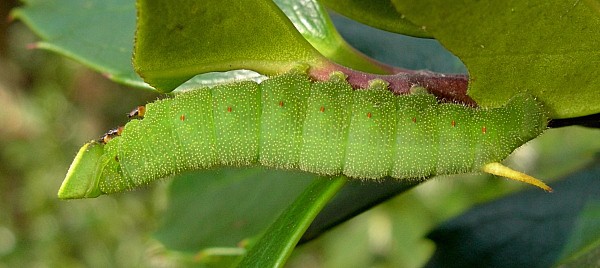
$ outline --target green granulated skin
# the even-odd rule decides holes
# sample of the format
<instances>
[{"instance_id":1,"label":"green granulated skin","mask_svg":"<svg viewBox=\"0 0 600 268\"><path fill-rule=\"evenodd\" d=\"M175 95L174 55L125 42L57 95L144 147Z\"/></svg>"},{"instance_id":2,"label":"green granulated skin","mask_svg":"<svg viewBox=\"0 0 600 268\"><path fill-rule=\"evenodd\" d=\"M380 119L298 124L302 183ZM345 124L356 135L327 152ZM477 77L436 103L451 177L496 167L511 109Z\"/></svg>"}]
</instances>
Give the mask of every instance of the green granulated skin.
<instances>
[{"instance_id":1,"label":"green granulated skin","mask_svg":"<svg viewBox=\"0 0 600 268\"><path fill-rule=\"evenodd\" d=\"M349 84L336 80L328 82L317 82L312 84L309 99L308 97L306 116L304 123L302 138L302 149L300 155L299 168L306 171L323 174L341 174L345 165L348 136L352 112L351 113L353 91Z\"/></svg>"},{"instance_id":2,"label":"green granulated skin","mask_svg":"<svg viewBox=\"0 0 600 268\"><path fill-rule=\"evenodd\" d=\"M161 100L147 104L144 119L135 119L125 125L121 136L114 138L104 145L103 155L95 150L100 168L73 168L66 180L82 180L78 185L79 193L85 180L100 180L94 184L101 189L87 189L88 193L111 193L127 190L183 171L228 165L233 166L262 165L276 168L299 169L323 175L334 175L342 173L352 178L373 179L389 176L400 179L429 177L434 175L463 173L476 171L487 163L501 161L515 149L545 130L547 118L543 107L529 95L517 95L504 107L492 109L476 109L457 104L439 103L429 94L394 95L387 90L383 81L375 82L367 89L353 90L341 75L333 75L328 82L312 82L305 74L289 73L266 80L260 84L252 82L241 82L183 93L174 98ZM91 163L90 157L77 157L86 160L81 162Z\"/></svg>"}]
</instances>

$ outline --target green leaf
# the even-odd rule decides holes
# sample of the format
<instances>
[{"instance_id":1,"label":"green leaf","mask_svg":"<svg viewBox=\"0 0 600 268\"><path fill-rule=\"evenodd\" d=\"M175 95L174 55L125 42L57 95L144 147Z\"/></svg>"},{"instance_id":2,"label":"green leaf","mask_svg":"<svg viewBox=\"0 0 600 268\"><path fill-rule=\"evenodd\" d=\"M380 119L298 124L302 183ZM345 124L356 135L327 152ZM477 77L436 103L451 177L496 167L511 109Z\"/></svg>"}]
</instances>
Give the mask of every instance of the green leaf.
<instances>
[{"instance_id":1,"label":"green leaf","mask_svg":"<svg viewBox=\"0 0 600 268\"><path fill-rule=\"evenodd\" d=\"M435 72L450 73L459 73L466 74L467 70L461 61L440 44L437 40L433 39L417 38L404 35L391 33L371 27L334 13L330 15L337 30L350 45L364 53L369 57L387 64L413 70L427 70Z\"/></svg>"},{"instance_id":2,"label":"green leaf","mask_svg":"<svg viewBox=\"0 0 600 268\"><path fill-rule=\"evenodd\" d=\"M600 247L596 243L592 248L586 249L586 252L581 255L576 257L577 258L572 259L565 263L562 263L559 267L564 268L568 268L573 267L571 268L590 267L598 267L598 263L600 260Z\"/></svg>"},{"instance_id":3,"label":"green leaf","mask_svg":"<svg viewBox=\"0 0 600 268\"><path fill-rule=\"evenodd\" d=\"M283 72L301 63L316 65L325 60L298 32L277 6L271 1L230 0L220 1L161 1L139 0L138 5L138 20L134 53L134 66L143 79L161 91L168 92L197 74L214 71L225 71L235 69L248 69L269 75Z\"/></svg>"},{"instance_id":4,"label":"green leaf","mask_svg":"<svg viewBox=\"0 0 600 268\"><path fill-rule=\"evenodd\" d=\"M27 0L22 8L15 9L12 14L17 19L21 20L43 40L37 43L34 47L52 51L75 60L103 74L111 80L130 86L147 89L154 89L146 83L135 73L131 60L133 49L136 10L134 0L110 1L95 0L83 1L68 0L64 1L49 1ZM178 87L176 91L184 91L204 86L212 86L237 80L251 79L257 81L265 78L251 71L238 70L224 73L209 73L196 76L189 81Z\"/></svg>"},{"instance_id":5,"label":"green leaf","mask_svg":"<svg viewBox=\"0 0 600 268\"><path fill-rule=\"evenodd\" d=\"M191 262L216 263L217 266L224 261L230 261L235 254L243 254L243 249L238 247L265 231L268 226L309 184L315 176L303 173L256 168L250 169L240 169L230 168L225 170L196 172L179 176L174 179L169 190L170 200L161 225L154 236L175 256L186 256L179 261ZM324 232L395 195L411 188L416 182L406 182L394 180L381 181L351 181L345 185L335 197L319 214L302 237L302 242L306 242L315 238Z\"/></svg>"},{"instance_id":6,"label":"green leaf","mask_svg":"<svg viewBox=\"0 0 600 268\"><path fill-rule=\"evenodd\" d=\"M127 0L123 2L90 0L84 5L80 2L66 1L37 1L29 0L25 6L15 11L13 15L22 20L44 40L36 47L49 49L70 57L101 72L106 76L123 84L148 89L153 89L141 80L133 70L131 62L132 42L134 38L135 10L133 0ZM345 43L333 27L329 18L321 6L313 0L301 2L286 0L278 0L279 5L289 16L296 27L310 43L329 58L341 64L354 69L375 73L384 73L397 72L401 70L375 61L361 54ZM260 81L265 77L250 71L239 70L230 72L201 74L193 77L174 91L184 91L203 86L211 86L236 80L249 79ZM371 48L380 54L392 47L398 48L397 44L389 36L382 41L388 43L382 48L375 47L384 43L378 42L366 48L368 53ZM404 51L402 58L412 59L414 55L409 46L391 51ZM429 55L436 63L440 61L436 55ZM391 57L383 57L383 61L394 62ZM414 65L401 63L396 65L409 67ZM423 68L423 60L416 68ZM92 45L89 40L95 40ZM375 40L375 36L368 39ZM76 14L74 16L64 14Z\"/></svg>"},{"instance_id":7,"label":"green leaf","mask_svg":"<svg viewBox=\"0 0 600 268\"><path fill-rule=\"evenodd\" d=\"M324 56L342 65L353 69L371 73L384 74L394 73L393 67L378 62L364 55L349 45L340 35L331 21L325 9L315 0L298 1L296 0L276 0L275 2L279 7L283 11L306 40Z\"/></svg>"},{"instance_id":8,"label":"green leaf","mask_svg":"<svg viewBox=\"0 0 600 268\"><path fill-rule=\"evenodd\" d=\"M321 0L328 7L345 16L373 27L392 32L419 37L432 37L429 33L422 28L417 26L408 20L404 18L404 16L397 11L390 0L373 0L369 1L359 0Z\"/></svg>"},{"instance_id":9,"label":"green leaf","mask_svg":"<svg viewBox=\"0 0 600 268\"><path fill-rule=\"evenodd\" d=\"M600 199L592 200L586 204L577 221L575 229L570 237L568 244L565 247L562 256L561 267L592 267L598 264L600 260Z\"/></svg>"},{"instance_id":10,"label":"green leaf","mask_svg":"<svg viewBox=\"0 0 600 268\"><path fill-rule=\"evenodd\" d=\"M305 233L304 233L300 242L305 243L315 238L334 227L371 208L399 194L411 189L422 181L414 180L407 180L388 179L384 180L350 180L326 206L313 221Z\"/></svg>"},{"instance_id":11,"label":"green leaf","mask_svg":"<svg viewBox=\"0 0 600 268\"><path fill-rule=\"evenodd\" d=\"M600 85L600 51L597 46L600 42L600 9L597 1L524 1L512 0L499 2L468 0L459 2L434 0L405 1L393 0L395 6L412 22L423 27L463 61L469 70L471 80L469 93L481 106L499 106L518 92L527 91L534 93L544 102L549 109L553 118L560 118L581 116L600 112L600 104L598 100Z\"/></svg>"},{"instance_id":12,"label":"green leaf","mask_svg":"<svg viewBox=\"0 0 600 268\"><path fill-rule=\"evenodd\" d=\"M600 163L596 162L589 167L567 177L552 186L555 191L551 194L533 190L521 192L474 208L462 215L440 226L427 236L438 244L436 252L426 267L548 267L555 263L563 250L580 214L586 203L600 199ZM590 232L589 235L597 236L596 232ZM598 236L589 239L597 240Z\"/></svg>"},{"instance_id":13,"label":"green leaf","mask_svg":"<svg viewBox=\"0 0 600 268\"><path fill-rule=\"evenodd\" d=\"M287 208L269 228L256 244L251 248L238 267L282 267L300 239L302 235L319 212L338 191L343 186L346 181L345 177L339 177L334 179L318 178L296 199L292 205Z\"/></svg>"},{"instance_id":14,"label":"green leaf","mask_svg":"<svg viewBox=\"0 0 600 268\"><path fill-rule=\"evenodd\" d=\"M134 0L112 1L89 0L84 2L80 1L51 1L27 0L22 8L15 9L12 14L16 18L21 20L43 40L37 43L35 47L52 51L73 59L103 74L114 81L130 86L147 89L153 89L136 74L131 63L135 26L135 19L136 13ZM176 89L176 91L184 91L197 88L201 86L212 86L237 80L251 79L259 82L263 77L253 72L240 70L231 72L202 74L195 77Z\"/></svg>"},{"instance_id":15,"label":"green leaf","mask_svg":"<svg viewBox=\"0 0 600 268\"><path fill-rule=\"evenodd\" d=\"M149 88L133 70L131 61L133 37L135 29L135 6L133 1L110 0L106 1L89 1L69 0L59 1L27 0L24 7L14 10L13 16L21 20L39 36L44 40L37 43L36 47L53 51L78 61L103 74L114 81L136 87Z\"/></svg>"},{"instance_id":16,"label":"green leaf","mask_svg":"<svg viewBox=\"0 0 600 268\"><path fill-rule=\"evenodd\" d=\"M308 186L315 176L307 173L270 170L258 168L242 169L229 168L216 170L200 171L181 175L174 179L170 187L170 200L169 205L163 216L163 220L161 225L154 236L169 249L193 253L208 250L212 248L235 248L243 241L260 234L269 226L287 205Z\"/></svg>"},{"instance_id":17,"label":"green leaf","mask_svg":"<svg viewBox=\"0 0 600 268\"><path fill-rule=\"evenodd\" d=\"M218 85L224 84L231 83L235 81L239 81L250 80L259 83L268 78L267 77L252 71L246 70L231 70L233 71L221 72L211 72L197 75L177 87L174 92L178 93L197 89L203 87L212 87Z\"/></svg>"}]
</instances>

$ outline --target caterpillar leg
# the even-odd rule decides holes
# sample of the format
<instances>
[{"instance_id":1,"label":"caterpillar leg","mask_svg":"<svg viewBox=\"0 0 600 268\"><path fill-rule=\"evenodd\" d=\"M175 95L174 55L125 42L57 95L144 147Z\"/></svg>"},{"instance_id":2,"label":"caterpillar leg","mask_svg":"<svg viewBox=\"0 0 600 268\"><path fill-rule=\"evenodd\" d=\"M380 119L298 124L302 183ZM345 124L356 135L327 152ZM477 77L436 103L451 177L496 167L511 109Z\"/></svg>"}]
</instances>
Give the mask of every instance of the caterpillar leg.
<instances>
[{"instance_id":1,"label":"caterpillar leg","mask_svg":"<svg viewBox=\"0 0 600 268\"><path fill-rule=\"evenodd\" d=\"M100 138L97 141L97 142L105 144L109 141L115 137L120 136L122 132L124 127L122 126L121 126L111 129Z\"/></svg>"},{"instance_id":2,"label":"caterpillar leg","mask_svg":"<svg viewBox=\"0 0 600 268\"><path fill-rule=\"evenodd\" d=\"M143 118L145 114L146 109L145 106L137 106L137 107L132 110L132 111L127 114L128 118L138 117L139 118Z\"/></svg>"},{"instance_id":3,"label":"caterpillar leg","mask_svg":"<svg viewBox=\"0 0 600 268\"><path fill-rule=\"evenodd\" d=\"M524 182L538 187L548 192L553 192L552 188L547 185L543 182L533 177L523 173L516 171L497 162L495 162L484 165L481 170L487 173L504 177L514 180Z\"/></svg>"}]
</instances>

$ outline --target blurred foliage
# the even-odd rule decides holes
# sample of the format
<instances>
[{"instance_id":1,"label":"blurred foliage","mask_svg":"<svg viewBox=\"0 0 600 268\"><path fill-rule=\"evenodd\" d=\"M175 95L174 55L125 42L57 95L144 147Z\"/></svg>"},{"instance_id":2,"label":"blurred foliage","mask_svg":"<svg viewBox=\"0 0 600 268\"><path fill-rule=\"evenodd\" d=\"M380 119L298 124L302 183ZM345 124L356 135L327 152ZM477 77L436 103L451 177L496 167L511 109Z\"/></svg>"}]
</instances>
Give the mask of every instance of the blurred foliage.
<instances>
[{"instance_id":1,"label":"blurred foliage","mask_svg":"<svg viewBox=\"0 0 600 268\"><path fill-rule=\"evenodd\" d=\"M161 199L156 199L152 192L142 191L107 199L99 199L80 202L61 202L56 197L56 191L78 147L85 141L102 133L116 122L125 122L125 107L130 107L151 100L157 96L129 90L125 90L97 74L57 55L42 51L27 49L27 45L35 41L31 32L19 23L15 23L0 34L7 42L5 51L0 58L0 158L0 267L75 267L96 266L114 267L137 266L147 262L148 241L143 234L153 229L155 216L155 208Z\"/></svg>"},{"instance_id":2,"label":"blurred foliage","mask_svg":"<svg viewBox=\"0 0 600 268\"><path fill-rule=\"evenodd\" d=\"M425 267L549 267L560 260L561 252L565 252L567 257L573 257L590 245L598 247L594 244L599 238L598 211L583 209L600 200L600 164L600 160L552 185L555 193L549 194L531 189L507 196L501 199L477 206L460 216L438 227L427 236L439 245L435 254ZM580 227L576 227L577 217L587 214L590 216L581 217ZM566 246L570 236L572 241ZM579 267L590 267L590 264Z\"/></svg>"},{"instance_id":3,"label":"blurred foliage","mask_svg":"<svg viewBox=\"0 0 600 268\"><path fill-rule=\"evenodd\" d=\"M87 200L61 201L56 198L56 192L72 159L80 145L117 124L126 122L125 113L137 105L155 99L158 95L122 87L80 65L48 52L26 49L36 38L20 23L16 22L8 27L0 27L0 134L0 261L0 267L167 267L175 265L182 257L166 250L149 236L158 226L157 220L166 206L165 183L158 184L149 189ZM298 248L288 263L288 267L418 267L424 265L435 250L435 245L423 237L440 223L465 211L475 204L486 202L528 186L485 175L448 177L432 180L343 224L319 238ZM535 141L520 149L508 160L515 166L543 179L556 179L579 169L591 162L600 149L600 131L575 127L551 130ZM383 32L336 17L340 31L353 45L373 57L407 68L432 68L464 70L457 59L441 49L437 41L412 39ZM386 42L397 49L392 50L375 47ZM423 62L445 62L446 66L429 66ZM2 14L7 14L5 4L14 2L2 1ZM431 60L439 55L444 60Z\"/></svg>"}]
</instances>

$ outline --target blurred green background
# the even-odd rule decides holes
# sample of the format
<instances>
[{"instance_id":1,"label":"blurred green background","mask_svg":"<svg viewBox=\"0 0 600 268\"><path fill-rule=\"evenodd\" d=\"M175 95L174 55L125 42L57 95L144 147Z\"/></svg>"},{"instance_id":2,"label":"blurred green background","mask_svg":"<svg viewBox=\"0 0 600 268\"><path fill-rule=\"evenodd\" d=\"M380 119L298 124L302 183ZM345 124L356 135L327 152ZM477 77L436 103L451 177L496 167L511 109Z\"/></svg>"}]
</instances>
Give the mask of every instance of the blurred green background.
<instances>
[{"instance_id":1,"label":"blurred green background","mask_svg":"<svg viewBox=\"0 0 600 268\"><path fill-rule=\"evenodd\" d=\"M161 213L166 206L168 181L138 191L86 200L64 201L56 199L56 193L77 150L85 142L98 137L108 129L126 122L126 114L131 108L157 98L157 94L121 86L73 61L49 52L31 49L37 38L22 23L0 20L0 267L167 267L176 266L174 253L166 250L152 238L152 233L160 223ZM435 245L424 238L425 234L441 222L465 211L474 204L485 202L528 186L485 175L470 175L434 179L347 222L314 241L299 247L288 263L288 267L418 267L424 264L434 251ZM540 138L514 153L508 163L514 167L549 181L555 180L591 162L600 145L599 130L571 127L549 131ZM335 15L333 20L348 41L367 54L391 64L414 69L428 69L445 72L465 72L464 66L434 41L403 37L363 26ZM0 2L0 17L4 19L18 2L12 0Z\"/></svg>"}]
</instances>

